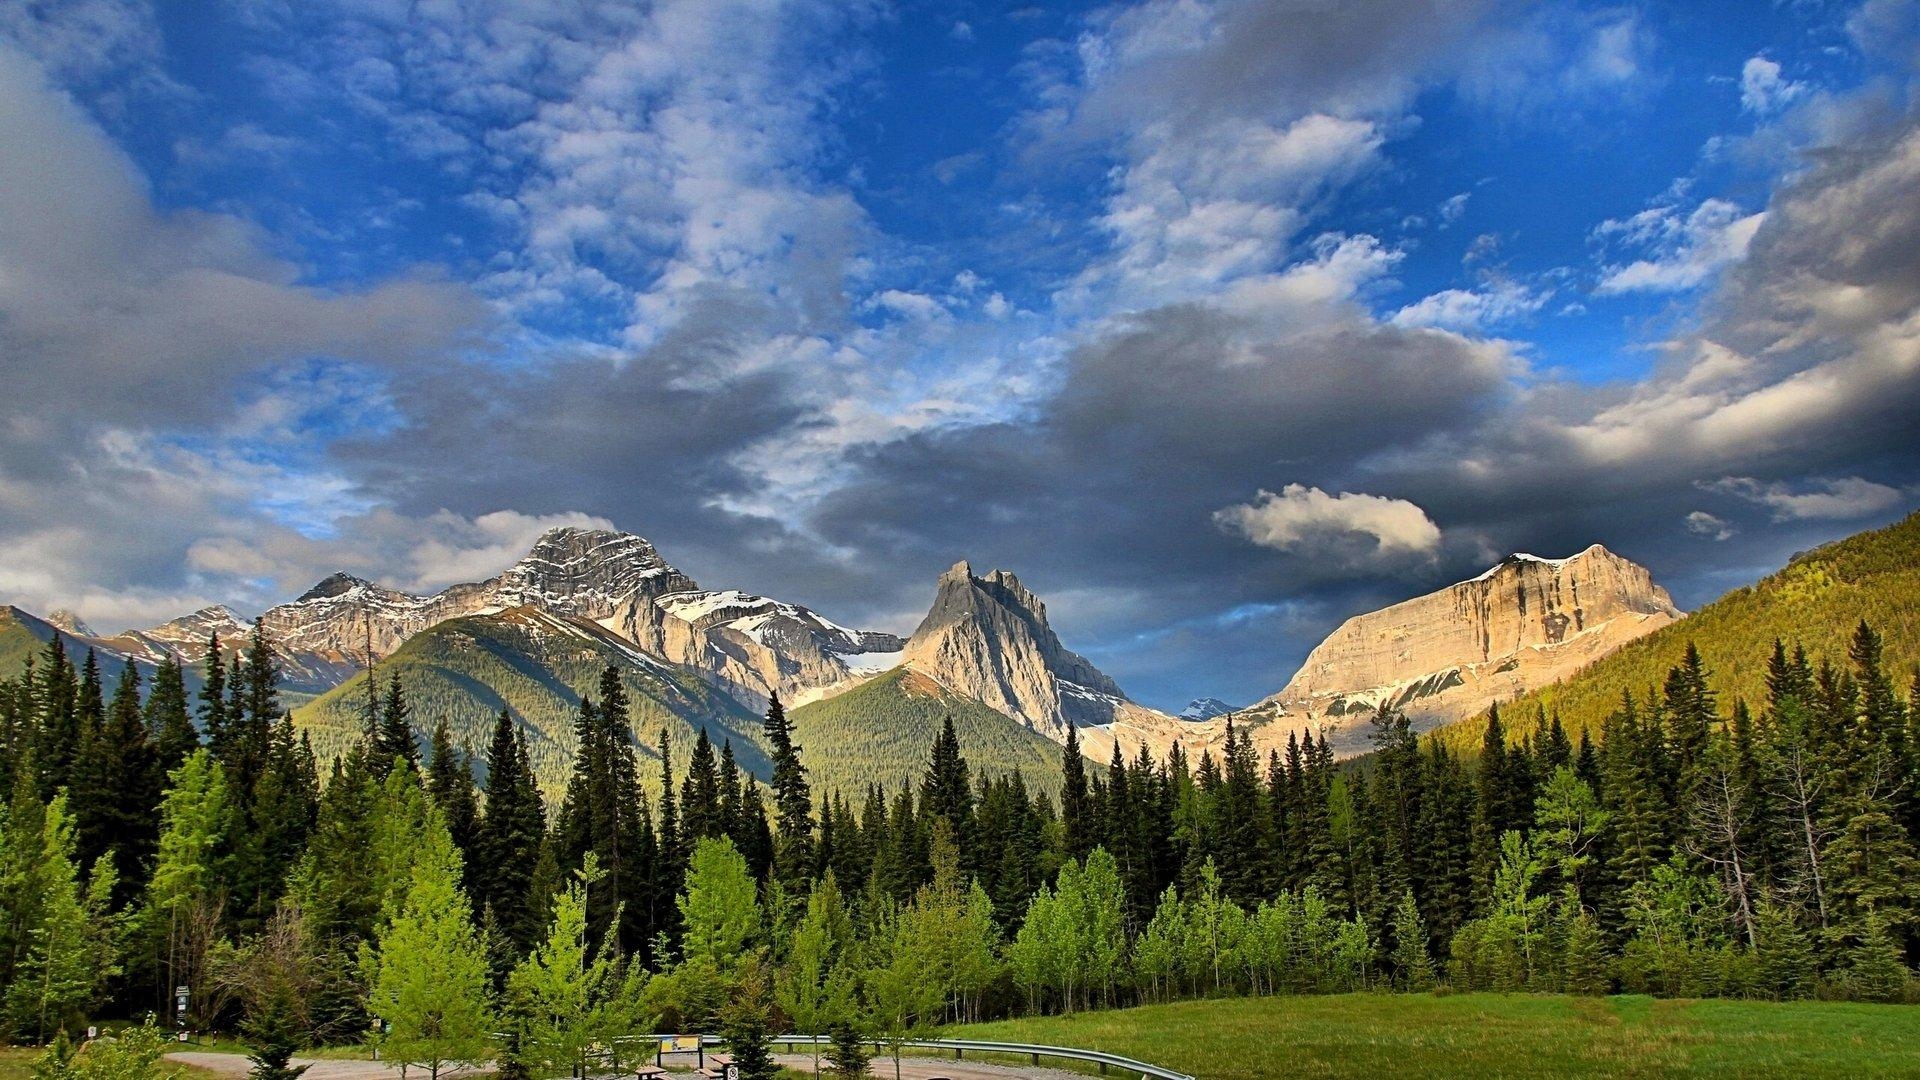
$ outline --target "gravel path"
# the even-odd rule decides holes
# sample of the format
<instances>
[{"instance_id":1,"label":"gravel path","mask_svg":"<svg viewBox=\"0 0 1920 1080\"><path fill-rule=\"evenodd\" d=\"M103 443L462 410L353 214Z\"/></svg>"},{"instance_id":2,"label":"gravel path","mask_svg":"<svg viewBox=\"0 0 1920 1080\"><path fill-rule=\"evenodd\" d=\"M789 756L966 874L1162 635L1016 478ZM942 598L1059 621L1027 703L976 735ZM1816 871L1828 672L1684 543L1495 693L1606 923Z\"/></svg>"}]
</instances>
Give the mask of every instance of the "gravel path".
<instances>
[{"instance_id":1,"label":"gravel path","mask_svg":"<svg viewBox=\"0 0 1920 1080\"><path fill-rule=\"evenodd\" d=\"M900 1072L901 1080L1056 1080L1086 1080L1083 1076L1054 1069L999 1065L979 1062L903 1057ZM357 1060L322 1060L294 1058L292 1064L310 1066L301 1080L400 1080L400 1068L383 1063ZM167 1060L204 1069L220 1077L247 1077L251 1066L247 1058L236 1053L182 1052L166 1054ZM812 1069L812 1055L775 1055L782 1064L805 1071ZM872 1075L878 1080L891 1080L894 1074L891 1058L874 1061ZM443 1078L482 1075L484 1071L465 1070L441 1073ZM427 1074L415 1068L408 1073L409 1080L422 1080ZM834 1075L823 1071L823 1078Z\"/></svg>"},{"instance_id":2,"label":"gravel path","mask_svg":"<svg viewBox=\"0 0 1920 1080\"><path fill-rule=\"evenodd\" d=\"M400 1080L400 1068L385 1063L360 1060L318 1060L295 1057L291 1064L309 1066L301 1080ZM204 1069L219 1077L246 1077L250 1072L251 1064L248 1058L240 1054L183 1051L165 1055L167 1060ZM483 1075L485 1070L442 1071L441 1078ZM408 1072L409 1080L421 1080L428 1075L424 1070L414 1069Z\"/></svg>"}]
</instances>

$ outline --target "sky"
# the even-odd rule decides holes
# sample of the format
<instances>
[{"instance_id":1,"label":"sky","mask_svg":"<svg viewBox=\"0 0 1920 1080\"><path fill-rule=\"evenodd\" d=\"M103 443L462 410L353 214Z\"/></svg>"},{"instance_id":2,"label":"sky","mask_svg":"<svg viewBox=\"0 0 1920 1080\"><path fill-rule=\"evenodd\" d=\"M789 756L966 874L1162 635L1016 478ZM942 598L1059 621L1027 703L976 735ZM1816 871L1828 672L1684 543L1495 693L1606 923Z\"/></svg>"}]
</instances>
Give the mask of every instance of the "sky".
<instances>
[{"instance_id":1,"label":"sky","mask_svg":"<svg viewBox=\"0 0 1920 1080\"><path fill-rule=\"evenodd\" d=\"M1597 542L1648 566L1686 608L1764 575L1796 551L1899 518L1920 501L1920 2L1503 3L1498 0L1154 0L1096 5L854 0L0 0L0 598L38 612L71 608L102 632L151 624L214 602L253 614L339 569L417 591L493 574L553 525L590 524L638 532L699 581L802 602L843 623L908 632L952 562L1011 569L1047 601L1056 630L1142 702L1172 710L1203 694L1243 704L1276 690L1342 618L1473 576L1510 551L1562 557Z\"/></svg>"}]
</instances>

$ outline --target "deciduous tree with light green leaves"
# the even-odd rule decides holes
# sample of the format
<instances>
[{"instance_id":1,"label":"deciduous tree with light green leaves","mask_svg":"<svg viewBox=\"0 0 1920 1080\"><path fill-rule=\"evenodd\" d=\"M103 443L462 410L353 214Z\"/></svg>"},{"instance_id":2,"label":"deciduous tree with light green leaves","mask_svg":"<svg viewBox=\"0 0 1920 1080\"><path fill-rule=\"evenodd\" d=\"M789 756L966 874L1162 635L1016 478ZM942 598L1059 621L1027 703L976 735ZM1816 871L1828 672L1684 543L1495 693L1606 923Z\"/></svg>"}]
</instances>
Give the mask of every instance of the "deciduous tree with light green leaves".
<instances>
[{"instance_id":1,"label":"deciduous tree with light green leaves","mask_svg":"<svg viewBox=\"0 0 1920 1080\"><path fill-rule=\"evenodd\" d=\"M677 900L684 927L683 957L687 962L705 961L721 972L727 972L738 962L761 928L756 885L743 858L730 840L723 838L704 838L696 844L689 863L684 891Z\"/></svg>"},{"instance_id":2,"label":"deciduous tree with light green leaves","mask_svg":"<svg viewBox=\"0 0 1920 1080\"><path fill-rule=\"evenodd\" d=\"M818 881L807 900L805 912L790 936L786 957L775 977L773 989L775 1003L786 1016L793 1034L826 1036L836 1022L851 1020L857 1008L857 976L848 960L854 944L852 923L831 870ZM821 1045L816 1042L813 1046L813 1072L820 1074Z\"/></svg>"},{"instance_id":3,"label":"deciduous tree with light green leaves","mask_svg":"<svg viewBox=\"0 0 1920 1080\"><path fill-rule=\"evenodd\" d=\"M188 986L190 1002L201 1002L208 953L218 937L222 902L214 861L229 820L229 798L224 772L207 749L197 749L169 775L170 784L161 807L161 828L155 868L140 920L153 946L167 986Z\"/></svg>"},{"instance_id":4,"label":"deciduous tree with light green leaves","mask_svg":"<svg viewBox=\"0 0 1920 1080\"><path fill-rule=\"evenodd\" d=\"M438 812L429 811L414 844L415 856L408 886L394 913L379 935L377 949L362 948L362 964L369 986L367 1009L387 1025L381 1044L390 1060L424 1068L434 1080L449 1065L476 1064L490 1056L496 1024L489 999L487 956L474 927L468 903L458 886L462 863Z\"/></svg>"},{"instance_id":5,"label":"deciduous tree with light green leaves","mask_svg":"<svg viewBox=\"0 0 1920 1080\"><path fill-rule=\"evenodd\" d=\"M43 890L36 917L26 929L24 958L17 968L6 998L8 1021L14 1031L40 1043L59 1030L84 1023L85 1012L108 977L118 971L109 925L108 899L114 885L112 865L105 855L95 865L91 882L84 887L73 859L75 846L74 827L63 795L57 795L45 808L38 844L38 879ZM10 836L10 843L21 843L24 838Z\"/></svg>"},{"instance_id":6,"label":"deciduous tree with light green leaves","mask_svg":"<svg viewBox=\"0 0 1920 1080\"><path fill-rule=\"evenodd\" d=\"M549 1074L574 1069L590 1046L629 1032L631 1016L625 1007L632 994L623 974L615 940L609 935L596 955L589 955L587 892L601 873L595 853L586 854L582 868L555 901L554 914L547 938L515 968L508 980L507 999L517 1056L524 1065L547 1069Z\"/></svg>"}]
</instances>

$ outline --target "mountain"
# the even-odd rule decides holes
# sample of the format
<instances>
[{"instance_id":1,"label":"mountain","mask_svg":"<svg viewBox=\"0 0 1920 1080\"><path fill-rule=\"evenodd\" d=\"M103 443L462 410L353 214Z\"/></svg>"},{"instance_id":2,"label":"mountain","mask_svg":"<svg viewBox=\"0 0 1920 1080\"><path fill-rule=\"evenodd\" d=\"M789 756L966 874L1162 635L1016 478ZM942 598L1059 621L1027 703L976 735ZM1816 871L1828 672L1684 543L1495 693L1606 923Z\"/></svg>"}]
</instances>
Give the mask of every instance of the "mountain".
<instances>
[{"instance_id":1,"label":"mountain","mask_svg":"<svg viewBox=\"0 0 1920 1080\"><path fill-rule=\"evenodd\" d=\"M914 670L900 667L875 677L844 693L794 709L789 715L819 802L826 792L837 790L855 802L871 782L892 790L903 784L917 784L925 770L932 744L945 718L952 718L961 748L975 777L1020 771L1028 788L1056 797L1062 784L1060 746L999 712Z\"/></svg>"},{"instance_id":2,"label":"mountain","mask_svg":"<svg viewBox=\"0 0 1920 1080\"><path fill-rule=\"evenodd\" d=\"M1684 618L1637 639L1564 681L1543 685L1501 708L1514 732L1543 709L1558 713L1575 740L1582 729L1598 735L1601 722L1629 690L1644 703L1682 657L1689 642L1699 650L1723 710L1738 698L1754 704L1765 699L1765 663L1775 640L1804 646L1816 663L1823 657L1845 667L1849 638L1863 619L1884 637L1884 668L1901 684L1920 671L1920 513L1885 528L1864 532L1794 556L1785 567L1750 586L1735 589ZM1473 725L1462 725L1460 739L1477 744L1481 732Z\"/></svg>"},{"instance_id":3,"label":"mountain","mask_svg":"<svg viewBox=\"0 0 1920 1080\"><path fill-rule=\"evenodd\" d=\"M433 596L400 592L342 573L326 578L294 601L272 608L263 616L269 636L291 654L317 656L349 673L394 652L415 635L449 620L525 607L593 624L657 658L692 668L756 709L774 692L800 699L857 679L862 654L898 652L898 637L843 629L803 607L736 592L703 592L692 579L666 562L652 544L637 535L601 530L559 527L540 536L527 555L493 579L451 586Z\"/></svg>"},{"instance_id":4,"label":"mountain","mask_svg":"<svg viewBox=\"0 0 1920 1080\"><path fill-rule=\"evenodd\" d=\"M1206 720L1235 711L1234 707L1217 698L1205 697L1192 700L1178 715L1180 719L1190 720Z\"/></svg>"},{"instance_id":5,"label":"mountain","mask_svg":"<svg viewBox=\"0 0 1920 1080\"><path fill-rule=\"evenodd\" d=\"M1646 569L1596 544L1569 558L1550 560L1527 554L1512 555L1474 579L1350 619L1318 645L1283 689L1247 710L1251 718L1270 718L1291 729L1323 731L1340 751L1357 752L1366 749L1367 718L1385 701L1406 712L1418 730L1430 729L1479 713L1491 704L1567 678L1633 640L1666 626L1683 615Z\"/></svg>"},{"instance_id":6,"label":"mountain","mask_svg":"<svg viewBox=\"0 0 1920 1080\"><path fill-rule=\"evenodd\" d=\"M1129 711L1109 727L1082 737L1090 756L1100 759L1115 743L1130 758L1144 745L1159 758L1176 742L1191 757L1224 751L1227 723L1251 734L1258 753L1284 749L1290 734L1325 736L1340 757L1368 751L1369 718L1384 699L1407 713L1418 730L1435 729L1574 674L1633 641L1683 617L1644 568L1597 545L1563 560L1516 553L1474 579L1349 619L1318 645L1283 690L1248 708L1204 717L1172 718L1146 710Z\"/></svg>"},{"instance_id":7,"label":"mountain","mask_svg":"<svg viewBox=\"0 0 1920 1080\"><path fill-rule=\"evenodd\" d=\"M643 759L642 779L651 789L658 786L657 744L663 726L672 733L677 771L684 776L685 757L702 727L716 744L731 739L741 765L763 776L768 772L757 715L692 669L653 657L606 627L587 619L528 605L442 621L410 637L374 669L382 694L389 678L399 676L422 739L441 716L447 718L456 744L482 754L499 711L508 708L523 727L537 778L550 797L558 798L570 772L575 748L573 727L582 690L593 690L606 667L617 669L631 701L631 725ZM308 733L322 761L343 750L362 733L368 695L367 674L363 671L294 712L295 724Z\"/></svg>"},{"instance_id":8,"label":"mountain","mask_svg":"<svg viewBox=\"0 0 1920 1080\"><path fill-rule=\"evenodd\" d=\"M1084 658L1066 649L1048 624L1044 603L1010 572L997 569L979 578L963 560L939 577L931 609L905 644L902 663L949 689L1014 718L1056 742L1065 742L1067 728L1105 725L1138 706L1128 701L1118 685Z\"/></svg>"}]
</instances>

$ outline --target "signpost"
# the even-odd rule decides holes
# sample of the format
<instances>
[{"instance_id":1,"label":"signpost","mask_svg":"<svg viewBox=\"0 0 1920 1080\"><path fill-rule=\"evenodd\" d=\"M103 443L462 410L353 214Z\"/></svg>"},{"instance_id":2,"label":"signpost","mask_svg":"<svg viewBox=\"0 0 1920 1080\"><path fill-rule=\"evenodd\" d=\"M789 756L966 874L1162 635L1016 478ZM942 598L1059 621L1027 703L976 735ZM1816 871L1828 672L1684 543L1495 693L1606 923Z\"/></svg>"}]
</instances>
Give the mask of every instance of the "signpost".
<instances>
[{"instance_id":1,"label":"signpost","mask_svg":"<svg viewBox=\"0 0 1920 1080\"><path fill-rule=\"evenodd\" d=\"M175 986L175 1007L177 1040L184 1043L187 1039L187 1014L189 999L189 987L183 984Z\"/></svg>"}]
</instances>

